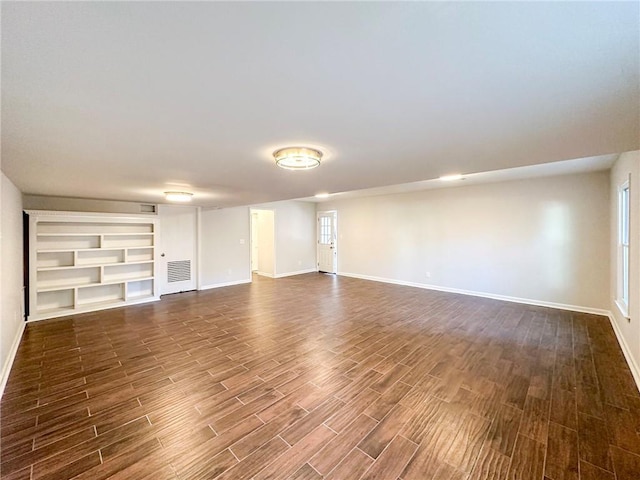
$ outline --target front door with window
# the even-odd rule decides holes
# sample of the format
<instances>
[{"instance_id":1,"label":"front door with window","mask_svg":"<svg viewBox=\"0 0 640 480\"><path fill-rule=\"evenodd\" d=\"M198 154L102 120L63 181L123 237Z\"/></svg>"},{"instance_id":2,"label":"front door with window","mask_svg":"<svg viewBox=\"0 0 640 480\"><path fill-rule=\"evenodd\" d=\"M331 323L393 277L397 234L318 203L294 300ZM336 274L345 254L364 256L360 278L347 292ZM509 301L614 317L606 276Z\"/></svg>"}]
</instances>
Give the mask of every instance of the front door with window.
<instances>
[{"instance_id":1,"label":"front door with window","mask_svg":"<svg viewBox=\"0 0 640 480\"><path fill-rule=\"evenodd\" d=\"M320 272L333 273L337 273L337 212L333 211L327 212L318 212L318 247L317 251L318 263L318 269Z\"/></svg>"}]
</instances>

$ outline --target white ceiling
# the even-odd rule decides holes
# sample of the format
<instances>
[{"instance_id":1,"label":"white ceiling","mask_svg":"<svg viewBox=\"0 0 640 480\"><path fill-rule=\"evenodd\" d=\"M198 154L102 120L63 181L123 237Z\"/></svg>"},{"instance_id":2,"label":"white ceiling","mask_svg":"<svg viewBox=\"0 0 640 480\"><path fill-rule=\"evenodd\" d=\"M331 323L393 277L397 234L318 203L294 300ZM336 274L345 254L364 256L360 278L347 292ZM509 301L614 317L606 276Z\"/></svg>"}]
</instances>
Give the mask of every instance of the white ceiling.
<instances>
[{"instance_id":1,"label":"white ceiling","mask_svg":"<svg viewBox=\"0 0 640 480\"><path fill-rule=\"evenodd\" d=\"M456 172L468 174L616 153L640 149L640 3L524 2L262 3L2 2L2 169L24 193L161 203L164 190L194 191L194 204L205 206L231 206L310 196L319 192L338 192L423 181ZM290 172L275 167L271 154L276 148L289 145L320 146L328 155L315 171Z\"/></svg>"}]
</instances>

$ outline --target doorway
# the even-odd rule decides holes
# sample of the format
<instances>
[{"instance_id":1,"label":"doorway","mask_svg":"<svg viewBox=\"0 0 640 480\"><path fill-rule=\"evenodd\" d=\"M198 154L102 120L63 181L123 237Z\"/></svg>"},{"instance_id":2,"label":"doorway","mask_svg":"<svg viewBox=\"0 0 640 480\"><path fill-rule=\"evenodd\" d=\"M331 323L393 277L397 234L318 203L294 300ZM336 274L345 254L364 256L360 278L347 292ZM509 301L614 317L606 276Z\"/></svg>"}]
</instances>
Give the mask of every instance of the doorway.
<instances>
[{"instance_id":1,"label":"doorway","mask_svg":"<svg viewBox=\"0 0 640 480\"><path fill-rule=\"evenodd\" d=\"M197 289L197 208L188 206L159 205L159 237L157 256L159 291L161 295L176 293Z\"/></svg>"},{"instance_id":2,"label":"doorway","mask_svg":"<svg viewBox=\"0 0 640 480\"><path fill-rule=\"evenodd\" d=\"M327 211L325 212L318 212L317 245L317 256L318 270L321 272L337 274L337 211Z\"/></svg>"},{"instance_id":3,"label":"doorway","mask_svg":"<svg viewBox=\"0 0 640 480\"><path fill-rule=\"evenodd\" d=\"M259 239L258 235L259 223L258 211L251 211L251 269L252 273L256 273L258 271L259 261Z\"/></svg>"},{"instance_id":4,"label":"doorway","mask_svg":"<svg viewBox=\"0 0 640 480\"><path fill-rule=\"evenodd\" d=\"M275 212L271 210L250 209L251 221L251 264L252 272L260 275L275 278Z\"/></svg>"}]
</instances>

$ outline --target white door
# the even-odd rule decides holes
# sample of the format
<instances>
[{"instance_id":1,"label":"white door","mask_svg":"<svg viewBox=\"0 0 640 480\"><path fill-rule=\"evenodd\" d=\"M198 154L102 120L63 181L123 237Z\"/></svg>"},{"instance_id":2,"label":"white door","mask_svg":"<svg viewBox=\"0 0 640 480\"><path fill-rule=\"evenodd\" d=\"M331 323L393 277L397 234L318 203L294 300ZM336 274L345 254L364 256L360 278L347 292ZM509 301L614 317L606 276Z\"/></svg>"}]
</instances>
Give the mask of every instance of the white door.
<instances>
[{"instance_id":1,"label":"white door","mask_svg":"<svg viewBox=\"0 0 640 480\"><path fill-rule=\"evenodd\" d=\"M318 264L318 270L322 272L333 273L337 273L337 212L332 211L318 213L318 246L317 250Z\"/></svg>"},{"instance_id":2,"label":"white door","mask_svg":"<svg viewBox=\"0 0 640 480\"><path fill-rule=\"evenodd\" d=\"M158 263L158 280L161 295L193 290L197 288L196 273L197 245L197 207L181 206L159 205L159 228L160 238L157 255Z\"/></svg>"}]
</instances>

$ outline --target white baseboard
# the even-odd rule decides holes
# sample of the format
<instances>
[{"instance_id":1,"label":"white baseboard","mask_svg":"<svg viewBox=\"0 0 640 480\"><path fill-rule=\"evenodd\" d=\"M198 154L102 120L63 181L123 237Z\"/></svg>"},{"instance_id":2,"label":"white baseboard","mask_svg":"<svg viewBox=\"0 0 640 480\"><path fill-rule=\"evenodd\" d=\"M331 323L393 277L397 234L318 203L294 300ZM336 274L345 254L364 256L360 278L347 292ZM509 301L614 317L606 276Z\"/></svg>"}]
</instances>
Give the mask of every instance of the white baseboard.
<instances>
[{"instance_id":1,"label":"white baseboard","mask_svg":"<svg viewBox=\"0 0 640 480\"><path fill-rule=\"evenodd\" d=\"M227 282L221 283L202 286L201 286L199 290L205 290L218 288L237 285L251 283L252 280L249 278L250 279L245 279L237 281Z\"/></svg>"},{"instance_id":2,"label":"white baseboard","mask_svg":"<svg viewBox=\"0 0 640 480\"><path fill-rule=\"evenodd\" d=\"M314 268L292 272L287 273L277 274L273 277L276 278L280 278L298 275L304 274L313 273L317 272L317 269Z\"/></svg>"},{"instance_id":3,"label":"white baseboard","mask_svg":"<svg viewBox=\"0 0 640 480\"><path fill-rule=\"evenodd\" d=\"M26 323L31 323L58 318L91 313L99 311L138 305L152 302L156 302L161 300L159 296L150 297L136 300L131 300L124 303L108 304L97 307L94 305L89 305L84 308L79 308L74 310L62 311L58 313L41 315L35 314L29 316Z\"/></svg>"},{"instance_id":4,"label":"white baseboard","mask_svg":"<svg viewBox=\"0 0 640 480\"><path fill-rule=\"evenodd\" d=\"M607 316L611 313L607 310L552 302L493 294L439 286L391 279L350 273L346 272L338 272L338 275L355 278L399 285L458 294L480 297L517 303L558 309L598 315Z\"/></svg>"},{"instance_id":5,"label":"white baseboard","mask_svg":"<svg viewBox=\"0 0 640 480\"><path fill-rule=\"evenodd\" d=\"M267 273L259 271L255 271L256 274L262 276L264 276L270 278L275 278L275 275L270 273Z\"/></svg>"},{"instance_id":6,"label":"white baseboard","mask_svg":"<svg viewBox=\"0 0 640 480\"><path fill-rule=\"evenodd\" d=\"M7 358L3 366L0 378L0 399L2 398L9 376L12 367L15 359L20 342L26 326L26 322L21 319L20 325L13 342Z\"/></svg>"},{"instance_id":7,"label":"white baseboard","mask_svg":"<svg viewBox=\"0 0 640 480\"><path fill-rule=\"evenodd\" d=\"M630 369L635 382L638 389L640 392L640 368L631 354L631 351L612 313L608 314L609 319L617 339L628 365Z\"/></svg>"},{"instance_id":8,"label":"white baseboard","mask_svg":"<svg viewBox=\"0 0 640 480\"><path fill-rule=\"evenodd\" d=\"M523 304L547 307L565 310L598 315L608 317L611 323L617 339L631 372L639 392L640 390L640 367L631 354L631 351L616 322L612 314L609 310L565 304L507 296L490 294L482 292L471 291L402 281L365 275L355 274L344 272L338 272L338 275L355 278L386 283L419 288L473 296L493 299Z\"/></svg>"}]
</instances>

